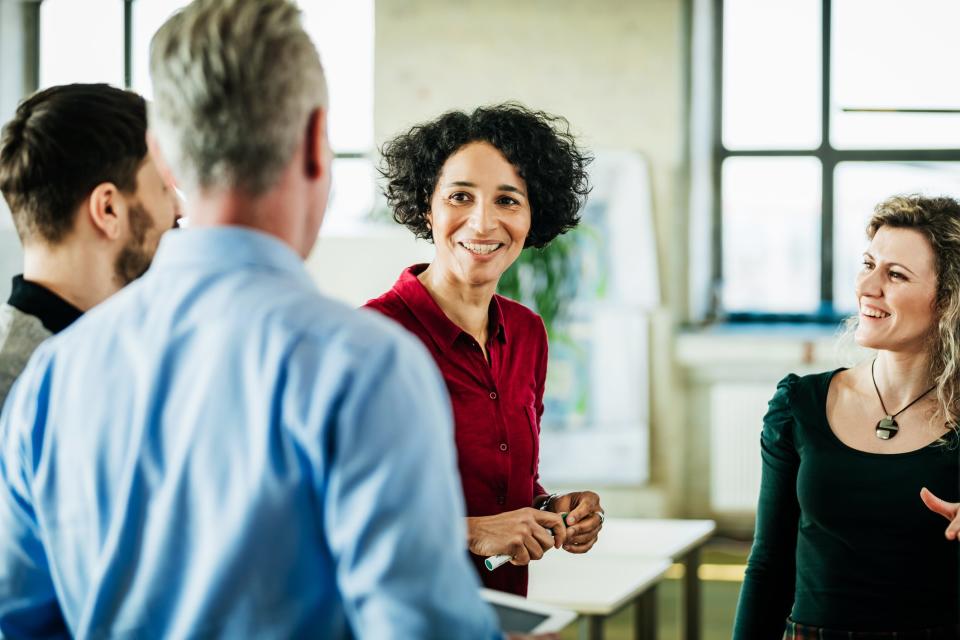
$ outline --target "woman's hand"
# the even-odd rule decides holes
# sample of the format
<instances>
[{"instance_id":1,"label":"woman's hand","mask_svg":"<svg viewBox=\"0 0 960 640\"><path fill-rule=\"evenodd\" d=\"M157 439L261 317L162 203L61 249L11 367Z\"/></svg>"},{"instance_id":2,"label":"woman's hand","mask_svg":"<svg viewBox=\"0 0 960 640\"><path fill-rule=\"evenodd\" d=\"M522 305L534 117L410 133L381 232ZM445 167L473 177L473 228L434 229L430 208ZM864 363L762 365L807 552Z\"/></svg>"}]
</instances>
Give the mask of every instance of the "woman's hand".
<instances>
[{"instance_id":1,"label":"woman's hand","mask_svg":"<svg viewBox=\"0 0 960 640\"><path fill-rule=\"evenodd\" d=\"M599 496L591 491L566 493L554 499L550 506L551 510L557 513L567 513L566 520L567 528L566 532L567 538L563 548L572 553L586 553L595 544L603 522L602 517L603 509L600 504Z\"/></svg>"},{"instance_id":2,"label":"woman's hand","mask_svg":"<svg viewBox=\"0 0 960 640\"><path fill-rule=\"evenodd\" d=\"M490 556L504 554L512 556L511 564L526 565L532 560L540 559L550 547L559 548L567 538L562 518L556 513L541 511L531 508L524 508L492 516L467 517L468 545L470 552L480 556Z\"/></svg>"},{"instance_id":3,"label":"woman's hand","mask_svg":"<svg viewBox=\"0 0 960 640\"><path fill-rule=\"evenodd\" d=\"M920 497L928 509L945 517L950 523L945 532L946 538L950 540L956 540L960 529L960 503L951 503L943 500L936 496L926 488L921 488Z\"/></svg>"}]
</instances>

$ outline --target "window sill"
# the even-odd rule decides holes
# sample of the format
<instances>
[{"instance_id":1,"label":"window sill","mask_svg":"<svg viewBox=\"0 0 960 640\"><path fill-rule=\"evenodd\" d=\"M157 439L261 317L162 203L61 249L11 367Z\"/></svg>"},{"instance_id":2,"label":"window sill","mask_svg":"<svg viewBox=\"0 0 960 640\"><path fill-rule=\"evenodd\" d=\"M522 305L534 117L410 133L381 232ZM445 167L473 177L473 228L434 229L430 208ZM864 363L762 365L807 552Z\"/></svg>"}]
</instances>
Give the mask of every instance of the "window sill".
<instances>
[{"instance_id":1,"label":"window sill","mask_svg":"<svg viewBox=\"0 0 960 640\"><path fill-rule=\"evenodd\" d=\"M701 328L683 328L676 338L675 348L676 360L680 366L691 371L710 372L709 377L723 377L725 370L731 373L741 368L754 369L757 375L765 377L770 371L803 370L823 370L848 365L864 357L867 352L856 345L849 336L844 336L842 325L763 323L730 323Z\"/></svg>"}]
</instances>

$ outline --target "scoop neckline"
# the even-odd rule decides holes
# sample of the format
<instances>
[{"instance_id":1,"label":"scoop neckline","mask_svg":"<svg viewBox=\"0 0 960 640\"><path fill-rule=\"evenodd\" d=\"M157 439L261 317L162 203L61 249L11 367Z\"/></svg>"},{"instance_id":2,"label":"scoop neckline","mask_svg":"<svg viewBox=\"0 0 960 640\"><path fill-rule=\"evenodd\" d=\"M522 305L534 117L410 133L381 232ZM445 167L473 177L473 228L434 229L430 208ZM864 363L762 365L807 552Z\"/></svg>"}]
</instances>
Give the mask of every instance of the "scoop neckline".
<instances>
[{"instance_id":1,"label":"scoop neckline","mask_svg":"<svg viewBox=\"0 0 960 640\"><path fill-rule=\"evenodd\" d=\"M849 369L848 367L840 367L829 373L822 388L823 395L820 404L820 409L823 422L830 437L836 445L845 450L863 456L873 458L892 458L916 456L925 452L935 446L940 439L939 438L919 448L908 451L888 453L879 453L858 449L847 444L838 437L831 424L827 416L826 408L826 402L830 385L834 377L839 373Z\"/></svg>"}]
</instances>

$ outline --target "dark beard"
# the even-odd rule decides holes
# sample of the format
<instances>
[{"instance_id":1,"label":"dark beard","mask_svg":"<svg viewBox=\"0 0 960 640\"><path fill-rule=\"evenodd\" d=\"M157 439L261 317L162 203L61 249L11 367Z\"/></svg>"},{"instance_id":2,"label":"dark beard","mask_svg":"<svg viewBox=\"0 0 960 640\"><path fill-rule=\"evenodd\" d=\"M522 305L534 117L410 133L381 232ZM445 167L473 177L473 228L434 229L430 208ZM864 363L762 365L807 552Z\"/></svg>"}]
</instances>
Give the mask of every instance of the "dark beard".
<instances>
[{"instance_id":1,"label":"dark beard","mask_svg":"<svg viewBox=\"0 0 960 640\"><path fill-rule=\"evenodd\" d=\"M153 256L144 246L147 232L154 226L152 219L140 203L130 205L129 212L129 222L132 235L126 245L122 248L115 261L115 273L120 282L124 286L143 275L149 267Z\"/></svg>"}]
</instances>

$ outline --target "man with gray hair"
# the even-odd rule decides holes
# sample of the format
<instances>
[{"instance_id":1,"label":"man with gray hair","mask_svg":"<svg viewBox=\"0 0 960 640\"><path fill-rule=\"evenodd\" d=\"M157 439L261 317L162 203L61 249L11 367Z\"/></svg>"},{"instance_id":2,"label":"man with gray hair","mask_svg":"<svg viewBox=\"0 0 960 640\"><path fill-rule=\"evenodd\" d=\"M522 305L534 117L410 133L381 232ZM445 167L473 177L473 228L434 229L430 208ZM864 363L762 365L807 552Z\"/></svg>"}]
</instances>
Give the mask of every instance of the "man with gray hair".
<instances>
[{"instance_id":1,"label":"man with gray hair","mask_svg":"<svg viewBox=\"0 0 960 640\"><path fill-rule=\"evenodd\" d=\"M150 106L151 146L187 194L188 230L164 236L149 273L39 348L11 396L0 423L0 638L73 634L78 637L371 638L498 638L495 615L480 599L477 580L462 549L464 509L455 467L450 410L441 378L420 344L383 319L339 305L317 293L301 262L314 245L328 197L332 157L327 138L325 81L318 57L290 0L197 0L169 20L154 37L150 54L156 101Z\"/></svg>"}]
</instances>

